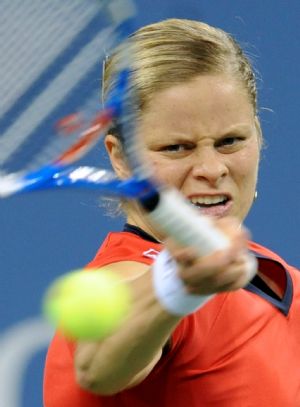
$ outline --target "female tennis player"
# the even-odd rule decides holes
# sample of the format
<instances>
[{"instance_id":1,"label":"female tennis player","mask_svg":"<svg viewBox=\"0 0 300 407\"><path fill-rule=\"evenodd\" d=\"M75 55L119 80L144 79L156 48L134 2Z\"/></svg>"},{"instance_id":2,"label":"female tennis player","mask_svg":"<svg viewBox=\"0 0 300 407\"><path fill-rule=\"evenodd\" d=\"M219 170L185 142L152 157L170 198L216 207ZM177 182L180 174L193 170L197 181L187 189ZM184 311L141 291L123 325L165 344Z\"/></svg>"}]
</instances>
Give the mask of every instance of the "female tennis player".
<instances>
[{"instance_id":1,"label":"female tennis player","mask_svg":"<svg viewBox=\"0 0 300 407\"><path fill-rule=\"evenodd\" d=\"M122 231L108 235L89 267L105 267L122 276L131 287L133 294L132 311L122 326L109 337L98 342L73 343L57 332L50 346L45 367L44 398L45 407L71 406L76 407L165 407L202 406L231 407L251 406L294 407L300 405L300 317L300 274L276 254L250 240L247 231L241 226L255 198L262 137L258 115L256 82L253 69L244 53L231 36L221 30L196 21L172 19L144 27L134 34L133 79L139 102L138 136L143 143L142 159L148 162L158 180L177 189L202 213L212 218L216 226L229 238L228 248L200 257L194 247L183 247L167 236L152 222L137 203L122 201L127 220ZM122 179L131 175L122 149L122 135L117 122L105 138L106 148L115 172ZM117 51L106 64L103 93L105 98L109 91L118 56ZM249 270L249 250L256 256L259 271L255 276Z\"/></svg>"}]
</instances>

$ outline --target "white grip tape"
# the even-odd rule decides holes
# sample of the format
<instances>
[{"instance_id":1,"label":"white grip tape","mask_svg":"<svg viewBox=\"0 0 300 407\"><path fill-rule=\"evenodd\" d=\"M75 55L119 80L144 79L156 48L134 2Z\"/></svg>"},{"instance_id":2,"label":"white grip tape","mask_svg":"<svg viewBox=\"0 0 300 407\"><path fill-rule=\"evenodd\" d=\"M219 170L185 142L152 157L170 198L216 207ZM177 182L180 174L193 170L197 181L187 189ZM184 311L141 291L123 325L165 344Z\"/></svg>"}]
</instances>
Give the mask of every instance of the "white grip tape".
<instances>
[{"instance_id":1,"label":"white grip tape","mask_svg":"<svg viewBox=\"0 0 300 407\"><path fill-rule=\"evenodd\" d=\"M178 243L184 246L193 246L198 252L199 256L209 255L217 250L221 250L228 247L228 240L226 236L214 227L214 225L208 217L202 215L190 205L186 201L177 190L170 189L161 192L158 205L153 211L149 213L149 217L169 236L173 237Z\"/></svg>"},{"instance_id":2,"label":"white grip tape","mask_svg":"<svg viewBox=\"0 0 300 407\"><path fill-rule=\"evenodd\" d=\"M153 211L149 213L149 217L168 235L172 237L180 244L184 246L193 246L197 251L199 256L206 256L218 250L226 249L229 245L228 239L222 232L215 228L209 217L202 215L190 205L186 201L177 190L170 189L161 191L158 205ZM178 267L176 262L165 249L159 255L153 265L153 281L155 291L158 299L164 308L174 315L179 315L183 316L195 311L206 303L213 295L205 296L193 295L188 293L182 281L177 274ZM246 251L245 280L245 286L253 278L257 271L257 259Z\"/></svg>"},{"instance_id":3,"label":"white grip tape","mask_svg":"<svg viewBox=\"0 0 300 407\"><path fill-rule=\"evenodd\" d=\"M184 316L189 314L197 310L211 299L213 295L204 296L189 294L186 289L182 281L177 275L178 267L176 261L172 258L167 250L163 250L158 256L152 266L153 282L154 289L156 296L163 308L173 315Z\"/></svg>"}]
</instances>

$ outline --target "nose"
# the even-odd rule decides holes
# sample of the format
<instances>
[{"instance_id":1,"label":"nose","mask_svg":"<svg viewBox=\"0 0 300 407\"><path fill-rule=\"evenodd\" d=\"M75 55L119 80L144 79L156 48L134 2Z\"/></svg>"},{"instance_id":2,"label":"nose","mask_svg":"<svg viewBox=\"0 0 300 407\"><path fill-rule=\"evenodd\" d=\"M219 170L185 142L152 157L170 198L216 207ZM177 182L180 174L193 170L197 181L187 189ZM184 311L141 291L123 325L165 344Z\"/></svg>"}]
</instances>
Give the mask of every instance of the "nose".
<instances>
[{"instance_id":1,"label":"nose","mask_svg":"<svg viewBox=\"0 0 300 407\"><path fill-rule=\"evenodd\" d=\"M229 170L226 164L225 160L224 155L212 148L204 148L202 151L195 154L193 166L192 170L192 174L194 178L203 180L212 186L217 186L222 179L228 174Z\"/></svg>"}]
</instances>

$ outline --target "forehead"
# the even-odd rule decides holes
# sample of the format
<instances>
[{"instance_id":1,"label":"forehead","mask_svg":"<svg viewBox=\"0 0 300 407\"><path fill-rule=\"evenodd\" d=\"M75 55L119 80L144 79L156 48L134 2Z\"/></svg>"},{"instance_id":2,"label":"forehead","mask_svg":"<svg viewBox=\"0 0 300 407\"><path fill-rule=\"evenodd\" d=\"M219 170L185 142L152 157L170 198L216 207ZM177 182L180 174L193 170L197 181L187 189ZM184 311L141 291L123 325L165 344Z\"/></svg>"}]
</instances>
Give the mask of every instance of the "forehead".
<instances>
[{"instance_id":1,"label":"forehead","mask_svg":"<svg viewBox=\"0 0 300 407\"><path fill-rule=\"evenodd\" d=\"M249 96L241 84L226 75L202 75L188 82L176 85L161 91L154 94L142 115L142 124L178 132L192 132L196 131L204 134L224 132L228 129L234 126L248 125L252 126L255 115Z\"/></svg>"}]
</instances>

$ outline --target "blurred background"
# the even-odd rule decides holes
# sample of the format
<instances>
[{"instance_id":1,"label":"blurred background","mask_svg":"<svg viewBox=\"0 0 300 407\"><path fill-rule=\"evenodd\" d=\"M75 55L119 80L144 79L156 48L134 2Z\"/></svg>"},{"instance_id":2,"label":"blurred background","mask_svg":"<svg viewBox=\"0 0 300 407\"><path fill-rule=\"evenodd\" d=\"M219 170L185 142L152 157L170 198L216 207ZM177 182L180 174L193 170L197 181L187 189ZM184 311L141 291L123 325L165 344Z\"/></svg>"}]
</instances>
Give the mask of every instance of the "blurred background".
<instances>
[{"instance_id":1,"label":"blurred background","mask_svg":"<svg viewBox=\"0 0 300 407\"><path fill-rule=\"evenodd\" d=\"M0 407L40 407L42 403L42 374L46 347L52 332L41 316L41 299L46 288L55 277L70 270L84 266L94 255L107 231L121 229L124 219L109 216L104 203L96 194L65 191L52 194L46 192L16 197L0 201L0 255L1 267L0 300ZM299 204L300 193L299 170L298 127L299 109L298 96L300 85L299 72L300 4L299 0L184 0L137 0L138 12L138 26L171 17L198 19L220 27L234 35L242 44L255 64L258 74L260 115L266 144L262 157L257 199L246 223L252 234L254 240L276 251L289 262L300 267L300 254L298 238L298 230L300 225ZM9 23L10 15L7 0L0 0L0 28ZM98 86L101 73L101 63L98 71L88 79L94 90ZM91 159L102 165L104 152L99 147ZM42 0L27 0L19 3L24 8L27 2L39 4ZM20 0L9 0L16 3Z\"/></svg>"}]
</instances>

